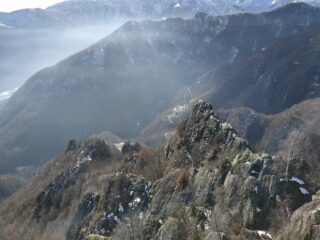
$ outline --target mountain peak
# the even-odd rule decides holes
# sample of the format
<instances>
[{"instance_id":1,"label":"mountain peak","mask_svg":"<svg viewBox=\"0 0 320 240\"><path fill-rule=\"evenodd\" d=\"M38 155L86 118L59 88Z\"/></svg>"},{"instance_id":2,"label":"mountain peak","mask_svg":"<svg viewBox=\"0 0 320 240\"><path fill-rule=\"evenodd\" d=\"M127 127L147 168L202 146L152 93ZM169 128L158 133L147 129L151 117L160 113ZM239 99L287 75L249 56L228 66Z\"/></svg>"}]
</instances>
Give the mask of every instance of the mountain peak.
<instances>
[{"instance_id":1,"label":"mountain peak","mask_svg":"<svg viewBox=\"0 0 320 240\"><path fill-rule=\"evenodd\" d=\"M178 138L172 138L169 143L167 151L168 153L173 152L173 155L178 154L177 156L169 156L169 158L176 159L179 161L173 164L177 166L184 165L191 165L197 167L207 162L213 161L218 158L222 154L227 154L231 156L234 156L240 152L247 151L251 152L250 148L247 142L239 136L229 123L220 121L214 113L212 105L203 100L196 100L192 111L188 119L181 123L178 128L177 131ZM181 162L180 159L184 159L180 157L181 151L172 151L172 149L185 149L187 153L186 162ZM182 152L183 156L185 153Z\"/></svg>"}]
</instances>

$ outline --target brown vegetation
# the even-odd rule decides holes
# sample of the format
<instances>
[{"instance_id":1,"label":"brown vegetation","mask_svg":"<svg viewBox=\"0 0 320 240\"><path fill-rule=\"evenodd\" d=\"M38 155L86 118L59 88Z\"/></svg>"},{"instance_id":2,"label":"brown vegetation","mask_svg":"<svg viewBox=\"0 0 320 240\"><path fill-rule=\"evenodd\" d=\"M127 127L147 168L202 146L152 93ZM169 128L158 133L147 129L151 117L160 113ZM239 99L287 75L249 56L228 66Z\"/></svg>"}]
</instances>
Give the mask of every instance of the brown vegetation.
<instances>
[{"instance_id":1,"label":"brown vegetation","mask_svg":"<svg viewBox=\"0 0 320 240\"><path fill-rule=\"evenodd\" d=\"M155 181L159 179L164 176L166 168L167 168L167 163L164 156L164 152L163 149L159 149L153 151L147 148L142 148L139 152L138 154L139 164L141 170L141 174L148 179L152 181Z\"/></svg>"},{"instance_id":2,"label":"brown vegetation","mask_svg":"<svg viewBox=\"0 0 320 240\"><path fill-rule=\"evenodd\" d=\"M185 188L188 184L189 182L189 178L190 174L188 170L186 169L182 169L178 174L176 182L177 186L181 188Z\"/></svg>"}]
</instances>

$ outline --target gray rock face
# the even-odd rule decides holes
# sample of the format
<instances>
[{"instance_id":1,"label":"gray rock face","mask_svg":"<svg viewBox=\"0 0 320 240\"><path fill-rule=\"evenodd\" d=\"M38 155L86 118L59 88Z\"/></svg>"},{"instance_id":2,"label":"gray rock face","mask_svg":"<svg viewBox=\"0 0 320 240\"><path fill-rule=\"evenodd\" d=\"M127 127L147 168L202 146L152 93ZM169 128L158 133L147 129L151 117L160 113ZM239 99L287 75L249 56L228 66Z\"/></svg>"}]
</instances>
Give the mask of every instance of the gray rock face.
<instances>
[{"instance_id":1,"label":"gray rock face","mask_svg":"<svg viewBox=\"0 0 320 240\"><path fill-rule=\"evenodd\" d=\"M229 239L224 233L220 232L212 232L210 233L206 236L205 240L229 240Z\"/></svg>"},{"instance_id":2,"label":"gray rock face","mask_svg":"<svg viewBox=\"0 0 320 240\"><path fill-rule=\"evenodd\" d=\"M164 223L166 224L162 225L154 239L155 240L173 240L178 239L179 226L179 222L176 219L170 218Z\"/></svg>"},{"instance_id":3,"label":"gray rock face","mask_svg":"<svg viewBox=\"0 0 320 240\"><path fill-rule=\"evenodd\" d=\"M319 216L320 200L313 200L313 201L303 206L295 211L292 216L289 224L284 232L279 239L284 240L306 240L304 239L311 240L320 239L320 214Z\"/></svg>"},{"instance_id":4,"label":"gray rock face","mask_svg":"<svg viewBox=\"0 0 320 240\"><path fill-rule=\"evenodd\" d=\"M316 225L320 225L320 209L316 210L315 210L311 212L311 220L312 224Z\"/></svg>"},{"instance_id":5,"label":"gray rock face","mask_svg":"<svg viewBox=\"0 0 320 240\"><path fill-rule=\"evenodd\" d=\"M245 227L253 229L263 229L269 226L268 220L272 212L272 208L275 203L276 195L280 192L279 183L279 177L275 176L273 170L273 161L271 157L265 154L261 155L253 153L246 142L240 138L230 124L220 122L215 116L211 105L206 102L198 101L195 106L189 118L178 127L177 137L170 141L166 149L168 161L172 163L173 169L168 172L166 176L155 183L151 191L152 198L148 219L149 223L154 219L161 219L165 222L169 218L191 206L197 208L204 205L203 216L198 223L206 229L213 229L224 232L224 226L237 225L237 228ZM182 190L175 184L181 168L189 168L190 175L187 186ZM211 233L208 239L217 239L216 233Z\"/></svg>"},{"instance_id":6,"label":"gray rock face","mask_svg":"<svg viewBox=\"0 0 320 240\"><path fill-rule=\"evenodd\" d=\"M246 229L247 239L270 239L271 234L260 229L272 229L272 225L276 222L280 225L284 224L276 217L285 207L291 211L309 201L310 195L305 198L301 192L301 185L291 181L286 182L277 174L277 160L266 154L255 154L244 140L240 138L230 124L220 122L215 116L211 105L203 101L197 101L188 119L178 127L177 134L169 143L166 149L167 157L173 168L168 172L166 176L154 184L151 192L153 197L150 206L150 210L147 221L152 223L152 219L161 219L164 223L177 212L181 212L191 206L197 209L201 206L205 206L202 222L205 229L227 233L233 236L241 229ZM175 184L175 180L179 174L181 168L189 169L190 175L187 186L183 189L179 189ZM286 198L292 198L292 202L286 203ZM213 232L209 237L217 237Z\"/></svg>"}]
</instances>

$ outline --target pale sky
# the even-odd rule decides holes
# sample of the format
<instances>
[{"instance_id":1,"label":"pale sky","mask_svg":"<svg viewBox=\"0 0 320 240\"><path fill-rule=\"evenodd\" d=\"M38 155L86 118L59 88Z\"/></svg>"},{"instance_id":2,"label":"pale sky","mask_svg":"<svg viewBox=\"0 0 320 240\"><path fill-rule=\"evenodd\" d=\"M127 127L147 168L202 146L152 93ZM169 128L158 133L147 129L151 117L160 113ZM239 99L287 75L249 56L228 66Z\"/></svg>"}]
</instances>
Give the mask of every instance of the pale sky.
<instances>
[{"instance_id":1,"label":"pale sky","mask_svg":"<svg viewBox=\"0 0 320 240\"><path fill-rule=\"evenodd\" d=\"M45 8L56 3L64 1L62 0L0 0L0 12L8 12L20 9L27 8Z\"/></svg>"}]
</instances>

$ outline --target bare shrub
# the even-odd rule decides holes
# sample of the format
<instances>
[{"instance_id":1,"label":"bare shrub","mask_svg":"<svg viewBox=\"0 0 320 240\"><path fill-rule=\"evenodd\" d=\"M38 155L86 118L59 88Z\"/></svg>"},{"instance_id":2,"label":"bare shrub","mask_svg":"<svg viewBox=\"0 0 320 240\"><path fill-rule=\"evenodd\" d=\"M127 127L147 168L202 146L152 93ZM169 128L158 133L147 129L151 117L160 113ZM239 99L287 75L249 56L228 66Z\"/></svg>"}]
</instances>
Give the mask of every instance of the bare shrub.
<instances>
[{"instance_id":1,"label":"bare shrub","mask_svg":"<svg viewBox=\"0 0 320 240\"><path fill-rule=\"evenodd\" d=\"M167 165L167 163L165 159L164 152L162 149L154 150L156 151L151 151L150 149L144 148L140 150L138 154L138 158L140 159L141 173L144 176L152 181L156 181L164 176Z\"/></svg>"},{"instance_id":2,"label":"bare shrub","mask_svg":"<svg viewBox=\"0 0 320 240\"><path fill-rule=\"evenodd\" d=\"M144 228L143 225L143 221L137 218L126 224L119 225L115 230L114 234L112 239L117 240L125 240L123 239L130 240L139 240L143 239L143 232Z\"/></svg>"},{"instance_id":3,"label":"bare shrub","mask_svg":"<svg viewBox=\"0 0 320 240\"><path fill-rule=\"evenodd\" d=\"M142 169L146 166L152 161L154 156L153 155L152 151L147 148L143 148L139 151L138 156L138 157L140 161L140 166Z\"/></svg>"},{"instance_id":4,"label":"bare shrub","mask_svg":"<svg viewBox=\"0 0 320 240\"><path fill-rule=\"evenodd\" d=\"M181 188L185 188L188 184L189 182L189 178L190 174L188 170L187 169L183 169L178 173L176 181L177 186Z\"/></svg>"}]
</instances>

